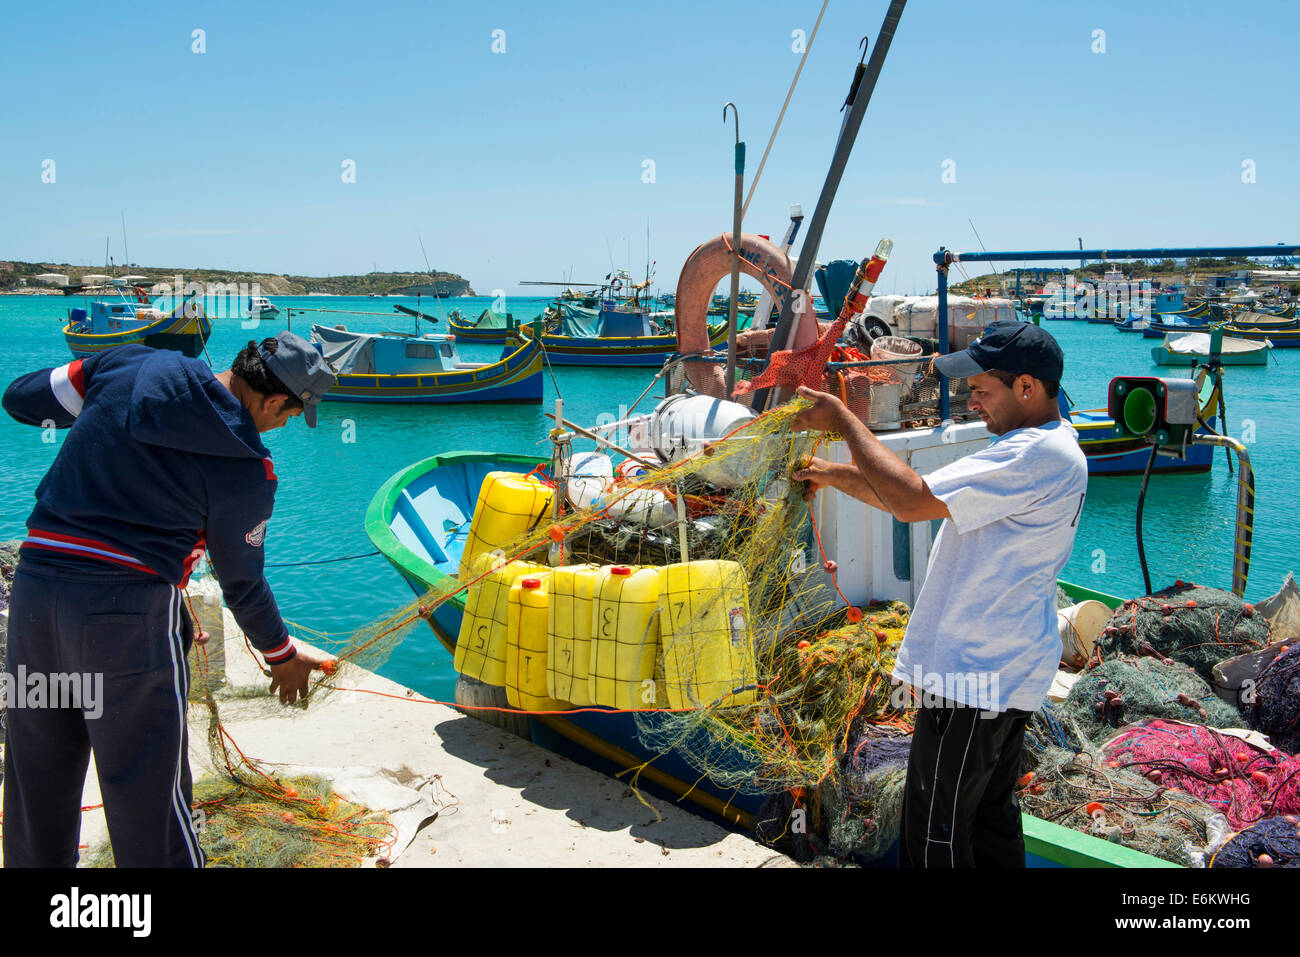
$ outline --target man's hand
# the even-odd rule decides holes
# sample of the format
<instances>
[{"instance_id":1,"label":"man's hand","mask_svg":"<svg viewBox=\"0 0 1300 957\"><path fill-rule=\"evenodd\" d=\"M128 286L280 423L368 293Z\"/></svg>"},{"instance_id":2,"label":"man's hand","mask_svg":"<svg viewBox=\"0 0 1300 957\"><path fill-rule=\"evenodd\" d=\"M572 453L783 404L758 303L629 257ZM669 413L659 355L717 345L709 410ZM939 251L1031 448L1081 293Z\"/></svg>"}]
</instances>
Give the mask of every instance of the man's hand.
<instances>
[{"instance_id":1,"label":"man's hand","mask_svg":"<svg viewBox=\"0 0 1300 957\"><path fill-rule=\"evenodd\" d=\"M838 471L842 471L845 466L836 463L832 463L816 457L812 457L804 468L792 472L792 478L798 481L807 481L811 483L813 492L827 486L835 488L840 488L836 480ZM856 475L856 468L849 467Z\"/></svg>"},{"instance_id":2,"label":"man's hand","mask_svg":"<svg viewBox=\"0 0 1300 957\"><path fill-rule=\"evenodd\" d=\"M801 385L796 392L800 397L810 400L813 404L796 415L791 424L792 431L812 430L817 431L839 431L849 413L841 400L830 394L816 391Z\"/></svg>"},{"instance_id":3,"label":"man's hand","mask_svg":"<svg viewBox=\"0 0 1300 957\"><path fill-rule=\"evenodd\" d=\"M312 670L323 670L325 659L316 657L299 647L295 657L286 662L270 665L271 679L270 692L274 694L277 690L282 704L294 704L300 694L305 700Z\"/></svg>"}]
</instances>

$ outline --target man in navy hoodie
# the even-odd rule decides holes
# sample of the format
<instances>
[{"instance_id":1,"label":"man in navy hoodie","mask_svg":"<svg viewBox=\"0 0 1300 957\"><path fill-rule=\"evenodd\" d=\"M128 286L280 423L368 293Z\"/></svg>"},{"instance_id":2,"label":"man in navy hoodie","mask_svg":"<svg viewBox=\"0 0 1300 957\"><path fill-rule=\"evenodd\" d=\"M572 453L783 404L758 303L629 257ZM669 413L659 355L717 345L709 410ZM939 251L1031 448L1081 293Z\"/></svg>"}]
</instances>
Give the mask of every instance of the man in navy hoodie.
<instances>
[{"instance_id":1,"label":"man in navy hoodie","mask_svg":"<svg viewBox=\"0 0 1300 957\"><path fill-rule=\"evenodd\" d=\"M204 860L192 821L186 709L189 675L186 657L194 632L182 595L191 570L206 550L235 620L269 665L272 689L287 704L306 692L310 672L323 662L293 645L263 572L263 544L278 482L261 436L299 414L314 428L317 404L336 379L318 352L300 337L286 331L240 351L230 370L216 375L204 362L172 352L129 345L18 378L4 391L3 408L27 425L71 427L50 470L39 484L12 590L6 672L16 675L103 675L102 699L92 712L76 706L8 709L4 773L3 847L6 866L75 866L83 784L92 748L117 866L202 866Z\"/></svg>"}]
</instances>

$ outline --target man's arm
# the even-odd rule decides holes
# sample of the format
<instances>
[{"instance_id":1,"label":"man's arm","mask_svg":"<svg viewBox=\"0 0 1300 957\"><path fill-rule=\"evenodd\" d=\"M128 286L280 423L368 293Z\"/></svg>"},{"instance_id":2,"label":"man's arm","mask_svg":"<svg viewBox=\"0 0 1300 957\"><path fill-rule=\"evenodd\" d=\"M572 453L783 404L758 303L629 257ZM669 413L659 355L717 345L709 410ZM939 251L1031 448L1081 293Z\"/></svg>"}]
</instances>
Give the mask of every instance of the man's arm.
<instances>
[{"instance_id":1,"label":"man's arm","mask_svg":"<svg viewBox=\"0 0 1300 957\"><path fill-rule=\"evenodd\" d=\"M827 486L856 498L875 508L888 511L877 496L866 479L855 465L847 463L835 463L813 457L806 468L795 471L792 476L797 480L813 482L814 490L820 486Z\"/></svg>"},{"instance_id":2,"label":"man's arm","mask_svg":"<svg viewBox=\"0 0 1300 957\"><path fill-rule=\"evenodd\" d=\"M798 394L814 404L796 417L792 427L840 432L848 445L858 472L884 510L888 511L901 522L916 522L951 517L947 505L933 494L920 476L880 442L860 420L853 416L839 399L801 386Z\"/></svg>"},{"instance_id":3,"label":"man's arm","mask_svg":"<svg viewBox=\"0 0 1300 957\"><path fill-rule=\"evenodd\" d=\"M43 427L52 422L56 428L68 428L74 423L82 408L87 386L88 360L76 360L65 365L36 371L13 380L3 394L3 408L13 418L21 423Z\"/></svg>"},{"instance_id":4,"label":"man's arm","mask_svg":"<svg viewBox=\"0 0 1300 957\"><path fill-rule=\"evenodd\" d=\"M311 671L322 668L324 660L296 646L290 637L264 573L263 544L266 524L259 517L269 512L269 507L258 501L258 492L250 490L243 495L232 496L216 504L209 512L208 552L227 605L251 644L264 656L271 675L270 690L285 704L293 704L299 695L306 697Z\"/></svg>"}]
</instances>

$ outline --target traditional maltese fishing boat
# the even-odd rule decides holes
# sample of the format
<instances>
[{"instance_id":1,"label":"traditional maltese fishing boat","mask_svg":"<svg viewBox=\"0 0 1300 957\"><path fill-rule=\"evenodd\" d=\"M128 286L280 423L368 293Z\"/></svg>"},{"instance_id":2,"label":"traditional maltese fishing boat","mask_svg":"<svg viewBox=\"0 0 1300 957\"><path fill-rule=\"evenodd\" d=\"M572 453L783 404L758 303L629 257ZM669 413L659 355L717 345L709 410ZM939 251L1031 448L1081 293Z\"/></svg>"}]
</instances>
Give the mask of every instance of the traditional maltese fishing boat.
<instances>
[{"instance_id":1,"label":"traditional maltese fishing boat","mask_svg":"<svg viewBox=\"0 0 1300 957\"><path fill-rule=\"evenodd\" d=\"M363 333L313 324L310 339L337 371L337 384L324 396L326 400L360 402L401 403L541 402L543 385L542 353L536 338L505 349L499 361L491 363L461 362L453 336L444 334L409 335Z\"/></svg>"},{"instance_id":2,"label":"traditional maltese fishing boat","mask_svg":"<svg viewBox=\"0 0 1300 957\"><path fill-rule=\"evenodd\" d=\"M121 345L139 344L154 348L176 350L191 358L201 355L212 330L211 323L198 299L185 300L167 312L151 307L148 295L139 287L133 287L134 298L129 300L119 287L120 301L92 301L88 314L85 308L70 308L67 322L62 331L68 347L74 356L85 358Z\"/></svg>"}]
</instances>

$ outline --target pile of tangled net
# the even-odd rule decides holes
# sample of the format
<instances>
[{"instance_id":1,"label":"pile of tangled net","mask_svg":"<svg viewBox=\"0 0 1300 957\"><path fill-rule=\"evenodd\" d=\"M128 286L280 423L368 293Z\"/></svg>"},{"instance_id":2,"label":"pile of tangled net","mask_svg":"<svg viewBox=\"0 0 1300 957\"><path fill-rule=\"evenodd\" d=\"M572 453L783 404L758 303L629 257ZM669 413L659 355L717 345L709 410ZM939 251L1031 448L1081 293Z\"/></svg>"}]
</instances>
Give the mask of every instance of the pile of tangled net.
<instances>
[{"instance_id":1,"label":"pile of tangled net","mask_svg":"<svg viewBox=\"0 0 1300 957\"><path fill-rule=\"evenodd\" d=\"M1187 866L1193 864L1194 854L1206 845L1213 808L1191 794L1151 783L1133 770L1113 766L1092 747L1079 751L1048 745L1035 754L1036 767L1019 779L1018 798L1021 808L1036 817L1102 838L1159 858Z\"/></svg>"},{"instance_id":2,"label":"pile of tangled net","mask_svg":"<svg viewBox=\"0 0 1300 957\"><path fill-rule=\"evenodd\" d=\"M1077 752L1085 750L1091 742L1077 721L1060 705L1048 699L1029 719L1024 736L1022 770L1034 770L1042 759L1043 755L1053 749Z\"/></svg>"},{"instance_id":3,"label":"pile of tangled net","mask_svg":"<svg viewBox=\"0 0 1300 957\"><path fill-rule=\"evenodd\" d=\"M1081 673L1061 707L1092 743L1099 743L1112 735L1117 728L1149 718L1168 718L1217 727L1242 727L1243 718L1236 708L1219 698L1207 682L1188 666L1166 659L1147 657L1139 658L1121 657L1107 660Z\"/></svg>"},{"instance_id":4,"label":"pile of tangled net","mask_svg":"<svg viewBox=\"0 0 1300 957\"><path fill-rule=\"evenodd\" d=\"M1190 667L1207 681L1212 681L1212 667L1221 661L1266 647L1270 633L1268 621L1240 598L1229 592L1179 582L1149 596L1124 601L1098 637L1095 653L1100 661L1122 655L1152 655L1174 660Z\"/></svg>"},{"instance_id":5,"label":"pile of tangled net","mask_svg":"<svg viewBox=\"0 0 1300 957\"><path fill-rule=\"evenodd\" d=\"M798 861L829 867L845 862L869 866L883 856L900 835L902 804L912 737L903 730L868 726L854 732L848 751L841 756L834 774L820 788L783 791L768 797L756 817L755 830L759 839L780 849ZM792 827L797 809L805 812L804 827Z\"/></svg>"},{"instance_id":6,"label":"pile of tangled net","mask_svg":"<svg viewBox=\"0 0 1300 957\"><path fill-rule=\"evenodd\" d=\"M1255 684L1252 702L1244 709L1248 726L1268 734L1273 745L1291 752L1300 751L1300 644L1293 647L1283 645L1278 647L1278 654L1262 668Z\"/></svg>"},{"instance_id":7,"label":"pile of tangled net","mask_svg":"<svg viewBox=\"0 0 1300 957\"><path fill-rule=\"evenodd\" d=\"M1180 789L1202 800L1223 814L1235 829L1275 815L1300 813L1300 759L1279 751L1271 752L1256 748L1240 738L1205 727L1156 720L1124 731L1103 746L1108 766L1135 770L1154 784Z\"/></svg>"},{"instance_id":8,"label":"pile of tangled net","mask_svg":"<svg viewBox=\"0 0 1300 957\"><path fill-rule=\"evenodd\" d=\"M380 815L336 797L325 779L304 776L270 782L262 787L245 786L226 778L207 777L194 784L194 807L198 813L198 837L209 867L358 867L366 857L382 854L392 841L395 828ZM90 857L88 864L93 867L113 867L112 847L105 841ZM292 794L291 805L281 799Z\"/></svg>"},{"instance_id":9,"label":"pile of tangled net","mask_svg":"<svg viewBox=\"0 0 1300 957\"><path fill-rule=\"evenodd\" d=\"M1294 815L1264 819L1248 827L1228 839L1211 858L1208 866L1213 868L1246 867L1270 868L1275 867L1300 868L1300 817Z\"/></svg>"}]
</instances>

